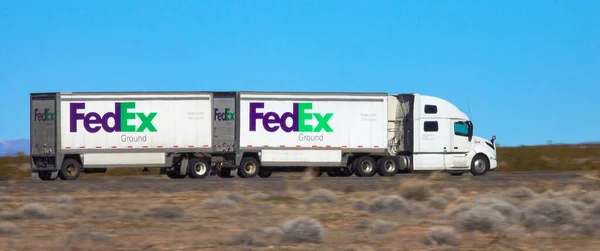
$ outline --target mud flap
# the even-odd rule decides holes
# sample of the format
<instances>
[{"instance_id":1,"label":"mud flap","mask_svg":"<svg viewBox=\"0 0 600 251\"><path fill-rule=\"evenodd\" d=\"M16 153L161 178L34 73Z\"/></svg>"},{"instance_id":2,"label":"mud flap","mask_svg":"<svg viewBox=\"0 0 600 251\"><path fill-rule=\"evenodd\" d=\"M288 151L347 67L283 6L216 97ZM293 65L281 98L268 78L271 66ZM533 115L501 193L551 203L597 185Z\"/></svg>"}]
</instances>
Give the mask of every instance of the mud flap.
<instances>
[{"instance_id":1,"label":"mud flap","mask_svg":"<svg viewBox=\"0 0 600 251\"><path fill-rule=\"evenodd\" d=\"M187 171L189 159L186 155L186 157L183 157L182 162L181 160L180 168L179 168L181 176L182 175L186 175L187 173ZM176 168L175 170L177 170Z\"/></svg>"}]
</instances>

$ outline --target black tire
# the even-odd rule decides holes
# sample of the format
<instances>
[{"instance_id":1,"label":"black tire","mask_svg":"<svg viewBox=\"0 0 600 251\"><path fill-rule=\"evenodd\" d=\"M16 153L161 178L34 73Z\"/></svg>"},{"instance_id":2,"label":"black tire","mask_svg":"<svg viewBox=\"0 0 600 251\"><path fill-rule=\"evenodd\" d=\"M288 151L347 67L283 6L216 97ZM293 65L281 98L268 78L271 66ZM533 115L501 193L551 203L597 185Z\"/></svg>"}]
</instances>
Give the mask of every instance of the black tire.
<instances>
[{"instance_id":1,"label":"black tire","mask_svg":"<svg viewBox=\"0 0 600 251\"><path fill-rule=\"evenodd\" d=\"M190 178L195 179L203 179L207 177L210 173L210 164L205 159L199 158L193 158L188 161L187 173Z\"/></svg>"},{"instance_id":2,"label":"black tire","mask_svg":"<svg viewBox=\"0 0 600 251\"><path fill-rule=\"evenodd\" d=\"M81 163L78 160L74 159L67 159L63 161L63 162L58 176L62 179L67 180L75 180L79 177L81 173L83 168Z\"/></svg>"},{"instance_id":3,"label":"black tire","mask_svg":"<svg viewBox=\"0 0 600 251\"><path fill-rule=\"evenodd\" d=\"M41 180L46 181L50 181L55 180L59 177L52 178L52 171L40 171L38 172L38 176Z\"/></svg>"},{"instance_id":4,"label":"black tire","mask_svg":"<svg viewBox=\"0 0 600 251\"><path fill-rule=\"evenodd\" d=\"M472 160L471 165L471 170L470 170L473 176L481 176L486 174L489 170L489 165L490 167L489 161L486 156L481 154L477 154Z\"/></svg>"},{"instance_id":5,"label":"black tire","mask_svg":"<svg viewBox=\"0 0 600 251\"><path fill-rule=\"evenodd\" d=\"M356 160L355 160L351 162L350 162L344 170L336 170L335 173L336 177L349 177L353 175L354 174L353 169L354 163L356 163Z\"/></svg>"},{"instance_id":6,"label":"black tire","mask_svg":"<svg viewBox=\"0 0 600 251\"><path fill-rule=\"evenodd\" d=\"M234 177L230 174L231 170L230 168L222 168L219 170L217 170L217 176L221 178L232 178Z\"/></svg>"},{"instance_id":7,"label":"black tire","mask_svg":"<svg viewBox=\"0 0 600 251\"><path fill-rule=\"evenodd\" d=\"M254 178L260 171L260 165L256 159L252 157L244 157L246 158L242 158L241 162L238 168L238 176L242 178Z\"/></svg>"},{"instance_id":8,"label":"black tire","mask_svg":"<svg viewBox=\"0 0 600 251\"><path fill-rule=\"evenodd\" d=\"M184 175L180 174L180 172L178 168L177 168L173 171L166 171L166 175L171 179L183 179L188 175Z\"/></svg>"},{"instance_id":9,"label":"black tire","mask_svg":"<svg viewBox=\"0 0 600 251\"><path fill-rule=\"evenodd\" d=\"M355 160L352 164L352 170L353 168L355 174L360 177L371 177L375 174L377 170L377 166L375 160L370 156L362 156Z\"/></svg>"},{"instance_id":10,"label":"black tire","mask_svg":"<svg viewBox=\"0 0 600 251\"><path fill-rule=\"evenodd\" d=\"M271 176L272 174L272 172L268 171L260 171L259 173L258 171L258 176L262 178L267 178Z\"/></svg>"},{"instance_id":11,"label":"black tire","mask_svg":"<svg viewBox=\"0 0 600 251\"><path fill-rule=\"evenodd\" d=\"M399 166L398 168L398 162L396 161L396 157L381 157L377 162L377 172L379 176L384 176L389 177L393 176L397 173L398 173Z\"/></svg>"}]
</instances>

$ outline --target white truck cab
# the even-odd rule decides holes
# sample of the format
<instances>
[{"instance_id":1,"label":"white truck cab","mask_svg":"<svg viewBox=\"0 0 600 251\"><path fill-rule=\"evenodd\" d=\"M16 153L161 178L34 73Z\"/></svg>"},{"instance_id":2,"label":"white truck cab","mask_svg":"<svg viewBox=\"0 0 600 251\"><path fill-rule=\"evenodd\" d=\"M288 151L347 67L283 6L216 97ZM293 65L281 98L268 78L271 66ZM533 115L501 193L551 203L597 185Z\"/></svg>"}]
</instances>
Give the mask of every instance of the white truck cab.
<instances>
[{"instance_id":1,"label":"white truck cab","mask_svg":"<svg viewBox=\"0 0 600 251\"><path fill-rule=\"evenodd\" d=\"M408 166L414 171L424 170L428 171L437 170L444 171L454 175L460 175L469 171L474 175L483 175L487 172L497 168L497 156L494 135L490 141L473 135L474 127L468 116L451 103L441 98L416 94L399 94L388 97L388 149L391 154L405 156L407 163L412 163Z\"/></svg>"}]
</instances>

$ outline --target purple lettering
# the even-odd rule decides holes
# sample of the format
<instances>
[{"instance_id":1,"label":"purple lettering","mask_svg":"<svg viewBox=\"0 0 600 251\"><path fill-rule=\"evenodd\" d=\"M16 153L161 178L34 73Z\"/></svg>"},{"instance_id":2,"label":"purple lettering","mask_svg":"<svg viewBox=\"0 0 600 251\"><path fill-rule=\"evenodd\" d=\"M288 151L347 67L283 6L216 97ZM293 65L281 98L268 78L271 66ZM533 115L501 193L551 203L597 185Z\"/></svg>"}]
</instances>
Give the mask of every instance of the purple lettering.
<instances>
[{"instance_id":1,"label":"purple lettering","mask_svg":"<svg viewBox=\"0 0 600 251\"><path fill-rule=\"evenodd\" d=\"M259 109L264 107L264 103L260 102L261 103L250 103L250 131L256 131L257 120L262 120L262 124L265 130L269 132L276 132L280 127L283 131L288 132L298 131L298 113L299 109L297 103L294 103L292 112L285 112L280 116L274 112L269 112L263 113L256 111ZM291 118L291 126L287 123Z\"/></svg>"},{"instance_id":2,"label":"purple lettering","mask_svg":"<svg viewBox=\"0 0 600 251\"><path fill-rule=\"evenodd\" d=\"M263 127L269 132L274 132L278 130L280 126L276 125L271 126L270 124L281 124L279 116L274 112L268 112L264 115L263 120Z\"/></svg>"},{"instance_id":3,"label":"purple lettering","mask_svg":"<svg viewBox=\"0 0 600 251\"><path fill-rule=\"evenodd\" d=\"M98 132L101 128L102 123L101 119L102 119L99 114L94 112L91 112L84 116L84 128L89 132L93 133ZM94 128L93 124L100 125L95 127Z\"/></svg>"},{"instance_id":4,"label":"purple lettering","mask_svg":"<svg viewBox=\"0 0 600 251\"><path fill-rule=\"evenodd\" d=\"M84 118L84 114L82 113L78 113L77 110L81 109L85 109L85 103L71 103L70 106L70 132L77 132L77 121L79 120L83 120Z\"/></svg>"},{"instance_id":5,"label":"purple lettering","mask_svg":"<svg viewBox=\"0 0 600 251\"><path fill-rule=\"evenodd\" d=\"M77 121L82 120L84 129L88 132L92 133L96 133L102 129L108 132L117 132L121 131L121 103L115 103L115 111L106 113L102 116L95 112L90 112L86 114L77 111L80 110L85 109L85 103L70 103L70 132L77 132ZM114 122L112 126L108 123L110 119Z\"/></svg>"},{"instance_id":6,"label":"purple lettering","mask_svg":"<svg viewBox=\"0 0 600 251\"><path fill-rule=\"evenodd\" d=\"M102 118L102 126L106 132L117 132L121 131L121 124L120 120L121 116L121 103L115 103L115 112L109 112L105 114ZM108 122L110 118L112 118L114 122L114 126L112 127L109 126Z\"/></svg>"},{"instance_id":7,"label":"purple lettering","mask_svg":"<svg viewBox=\"0 0 600 251\"><path fill-rule=\"evenodd\" d=\"M292 113L288 112L284 113L281 117L281 128L286 132L298 131L298 115L297 117L298 111L298 103L294 103L293 105L293 109ZM288 121L288 117L292 119L292 125L288 127L286 122Z\"/></svg>"},{"instance_id":8,"label":"purple lettering","mask_svg":"<svg viewBox=\"0 0 600 251\"><path fill-rule=\"evenodd\" d=\"M264 118L263 117L263 113L259 113L258 114L257 109L262 108L264 108L264 103L250 103L250 112L249 116L250 120L250 131L256 131L256 120Z\"/></svg>"}]
</instances>

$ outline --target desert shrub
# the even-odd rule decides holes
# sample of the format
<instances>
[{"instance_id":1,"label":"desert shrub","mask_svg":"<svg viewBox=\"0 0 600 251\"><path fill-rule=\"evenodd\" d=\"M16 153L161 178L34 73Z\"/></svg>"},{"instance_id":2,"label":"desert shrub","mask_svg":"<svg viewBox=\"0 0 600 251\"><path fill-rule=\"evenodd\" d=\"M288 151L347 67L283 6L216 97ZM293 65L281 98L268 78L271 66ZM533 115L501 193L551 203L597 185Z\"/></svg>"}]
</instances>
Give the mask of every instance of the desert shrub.
<instances>
[{"instance_id":1,"label":"desert shrub","mask_svg":"<svg viewBox=\"0 0 600 251\"><path fill-rule=\"evenodd\" d=\"M589 207L587 210L587 214L592 218L600 219L600 201L599 201L594 204L589 206Z\"/></svg>"},{"instance_id":2,"label":"desert shrub","mask_svg":"<svg viewBox=\"0 0 600 251\"><path fill-rule=\"evenodd\" d=\"M568 203L572 204L570 205L572 206L579 211L583 212L587 210L588 209L588 205L583 202L579 201L576 201L568 200Z\"/></svg>"},{"instance_id":3,"label":"desert shrub","mask_svg":"<svg viewBox=\"0 0 600 251\"><path fill-rule=\"evenodd\" d=\"M383 196L376 199L369 205L369 212L374 213L411 213L409 208L408 203L405 199L400 196L394 195L390 195L388 196Z\"/></svg>"},{"instance_id":4,"label":"desert shrub","mask_svg":"<svg viewBox=\"0 0 600 251\"><path fill-rule=\"evenodd\" d=\"M492 209L490 205L485 205L475 204L469 208L465 211L457 213L455 221L456 223L462 230L469 232L473 232L477 231L485 233L495 232L503 228L506 224L506 217L499 212Z\"/></svg>"},{"instance_id":5,"label":"desert shrub","mask_svg":"<svg viewBox=\"0 0 600 251\"><path fill-rule=\"evenodd\" d=\"M443 198L439 196L435 196L430 198L428 203L430 207L441 210L445 209L447 205L447 201Z\"/></svg>"},{"instance_id":6,"label":"desert shrub","mask_svg":"<svg viewBox=\"0 0 600 251\"><path fill-rule=\"evenodd\" d=\"M507 218L511 220L516 220L518 221L520 217L522 212L520 208L506 201L500 199L494 198L489 198L484 197L476 199L472 203L478 205L489 206L493 210L497 211Z\"/></svg>"},{"instance_id":7,"label":"desert shrub","mask_svg":"<svg viewBox=\"0 0 600 251\"><path fill-rule=\"evenodd\" d=\"M267 194L260 192L256 192L258 193L255 193L249 196L251 198L249 199L256 200L265 200L269 198L270 196Z\"/></svg>"},{"instance_id":8,"label":"desert shrub","mask_svg":"<svg viewBox=\"0 0 600 251\"><path fill-rule=\"evenodd\" d=\"M156 206L147 211L145 215L148 216L156 218L179 218L183 217L184 214L182 209L178 207L174 206Z\"/></svg>"},{"instance_id":9,"label":"desert shrub","mask_svg":"<svg viewBox=\"0 0 600 251\"><path fill-rule=\"evenodd\" d=\"M275 207L275 205L271 203L261 203L255 206L261 211L270 211L274 209Z\"/></svg>"},{"instance_id":10,"label":"desert shrub","mask_svg":"<svg viewBox=\"0 0 600 251\"><path fill-rule=\"evenodd\" d=\"M458 204L463 204L469 202L469 198L465 196L459 196L456 200L455 202Z\"/></svg>"},{"instance_id":11,"label":"desert shrub","mask_svg":"<svg viewBox=\"0 0 600 251\"><path fill-rule=\"evenodd\" d=\"M443 195L447 201L455 201L461 195L461 191L459 189L450 187L448 188L444 188L442 191Z\"/></svg>"},{"instance_id":12,"label":"desert shrub","mask_svg":"<svg viewBox=\"0 0 600 251\"><path fill-rule=\"evenodd\" d=\"M593 204L597 202L600 202L600 191L591 191L593 192L588 192L580 196L579 200L587 204Z\"/></svg>"},{"instance_id":13,"label":"desert shrub","mask_svg":"<svg viewBox=\"0 0 600 251\"><path fill-rule=\"evenodd\" d=\"M281 229L277 227L268 227L263 230L264 235L267 237L275 237L283 235L283 233Z\"/></svg>"},{"instance_id":14,"label":"desert shrub","mask_svg":"<svg viewBox=\"0 0 600 251\"><path fill-rule=\"evenodd\" d=\"M525 187L517 187L519 188L514 188L507 190L502 193L502 195L512 198L521 199L532 199L536 197L537 195L534 191L529 188Z\"/></svg>"},{"instance_id":15,"label":"desert shrub","mask_svg":"<svg viewBox=\"0 0 600 251\"><path fill-rule=\"evenodd\" d=\"M445 226L434 226L429 228L427 233L426 244L437 245L454 245L452 246L459 245L461 240L461 236L454 228Z\"/></svg>"},{"instance_id":16,"label":"desert shrub","mask_svg":"<svg viewBox=\"0 0 600 251\"><path fill-rule=\"evenodd\" d=\"M37 203L33 203L31 204L26 204L19 208L18 215L22 218L35 218L40 219L51 218L51 216L48 212L45 206L42 205Z\"/></svg>"},{"instance_id":17,"label":"desert shrub","mask_svg":"<svg viewBox=\"0 0 600 251\"><path fill-rule=\"evenodd\" d=\"M351 185L345 185L343 189L343 192L347 194L350 193L352 193L358 190L358 189L355 185L349 184Z\"/></svg>"},{"instance_id":18,"label":"desert shrub","mask_svg":"<svg viewBox=\"0 0 600 251\"><path fill-rule=\"evenodd\" d=\"M364 220L360 220L355 226L354 228L358 230L372 229L372 223L370 221Z\"/></svg>"},{"instance_id":19,"label":"desert shrub","mask_svg":"<svg viewBox=\"0 0 600 251\"><path fill-rule=\"evenodd\" d=\"M354 200L354 210L362 211L366 211L370 208L369 207L368 203L363 200L359 199L355 199L357 200Z\"/></svg>"},{"instance_id":20,"label":"desert shrub","mask_svg":"<svg viewBox=\"0 0 600 251\"><path fill-rule=\"evenodd\" d=\"M236 234L232 235L231 239L226 243L226 245L235 246L264 246L264 243L261 242L256 240L253 236L247 233L243 233L241 234Z\"/></svg>"},{"instance_id":21,"label":"desert shrub","mask_svg":"<svg viewBox=\"0 0 600 251\"><path fill-rule=\"evenodd\" d=\"M75 199L71 196L67 195L61 195L56 198L56 199L59 204L69 204L73 202L74 200Z\"/></svg>"},{"instance_id":22,"label":"desert shrub","mask_svg":"<svg viewBox=\"0 0 600 251\"><path fill-rule=\"evenodd\" d=\"M237 206L237 202L228 198L223 198L217 197L219 198L212 198L204 200L202 204L204 208L208 209L212 209L229 208Z\"/></svg>"},{"instance_id":23,"label":"desert shrub","mask_svg":"<svg viewBox=\"0 0 600 251\"><path fill-rule=\"evenodd\" d=\"M574 207L572 205L570 201L566 199L558 199L542 198L531 202L526 210L526 217L541 216L545 217L550 221L545 223L560 225L571 223L575 221L579 221L581 217L581 213ZM533 218L541 219L537 217Z\"/></svg>"},{"instance_id":24,"label":"desert shrub","mask_svg":"<svg viewBox=\"0 0 600 251\"><path fill-rule=\"evenodd\" d=\"M19 230L17 226L13 223L9 222L0 222L0 235L5 235L17 233Z\"/></svg>"},{"instance_id":25,"label":"desert shrub","mask_svg":"<svg viewBox=\"0 0 600 251\"><path fill-rule=\"evenodd\" d=\"M412 203L408 204L408 210L410 214L414 217L427 217L431 216L432 211L430 207L427 204L419 202L414 202L416 203Z\"/></svg>"},{"instance_id":26,"label":"desert shrub","mask_svg":"<svg viewBox=\"0 0 600 251\"><path fill-rule=\"evenodd\" d=\"M336 201L336 196L334 192L330 190L326 189L316 189L318 190L313 190L308 196L306 200L307 204L320 203L332 203Z\"/></svg>"},{"instance_id":27,"label":"desert shrub","mask_svg":"<svg viewBox=\"0 0 600 251\"><path fill-rule=\"evenodd\" d=\"M97 233L86 231L78 231L77 233L71 234L69 235L67 239L72 241L79 242L87 241L98 242L106 242L109 240L109 236L103 233Z\"/></svg>"},{"instance_id":28,"label":"desert shrub","mask_svg":"<svg viewBox=\"0 0 600 251\"><path fill-rule=\"evenodd\" d=\"M499 199L503 197L486 197L490 195L483 195L476 198L472 201L468 203L463 203L453 210L445 215L446 218L453 217L459 214L467 211L474 207L479 207L483 206L489 210L497 211L508 220L514 221L518 221L521 219L522 211L519 207L501 199Z\"/></svg>"},{"instance_id":29,"label":"desert shrub","mask_svg":"<svg viewBox=\"0 0 600 251\"><path fill-rule=\"evenodd\" d=\"M226 197L227 199L240 203L244 203L248 201L247 198L240 194L235 192L231 192L233 193L229 193Z\"/></svg>"},{"instance_id":30,"label":"desert shrub","mask_svg":"<svg viewBox=\"0 0 600 251\"><path fill-rule=\"evenodd\" d=\"M323 239L324 230L321 224L317 219L306 216L301 216L296 218L284 221L281 225L280 228L283 233L280 240L281 243L322 243Z\"/></svg>"},{"instance_id":31,"label":"desert shrub","mask_svg":"<svg viewBox=\"0 0 600 251\"><path fill-rule=\"evenodd\" d=\"M383 234L387 233L392 230L398 226L398 223L378 219L372 223L371 228L373 232L374 233L379 234Z\"/></svg>"},{"instance_id":32,"label":"desert shrub","mask_svg":"<svg viewBox=\"0 0 600 251\"><path fill-rule=\"evenodd\" d=\"M403 198L411 200L424 201L428 200L432 195L432 191L430 187L430 184L424 181L408 180L401 184L400 188L400 194Z\"/></svg>"},{"instance_id":33,"label":"desert shrub","mask_svg":"<svg viewBox=\"0 0 600 251\"><path fill-rule=\"evenodd\" d=\"M560 235L569 236L586 236L593 235L596 230L597 225L596 227L592 224L586 223L577 223L573 224L568 224L562 225L559 229L559 233Z\"/></svg>"}]
</instances>

